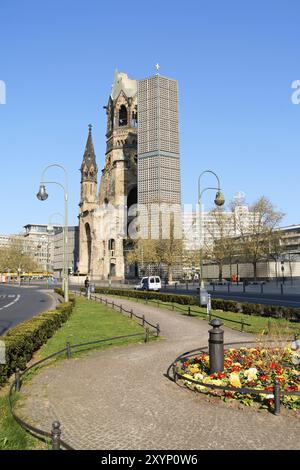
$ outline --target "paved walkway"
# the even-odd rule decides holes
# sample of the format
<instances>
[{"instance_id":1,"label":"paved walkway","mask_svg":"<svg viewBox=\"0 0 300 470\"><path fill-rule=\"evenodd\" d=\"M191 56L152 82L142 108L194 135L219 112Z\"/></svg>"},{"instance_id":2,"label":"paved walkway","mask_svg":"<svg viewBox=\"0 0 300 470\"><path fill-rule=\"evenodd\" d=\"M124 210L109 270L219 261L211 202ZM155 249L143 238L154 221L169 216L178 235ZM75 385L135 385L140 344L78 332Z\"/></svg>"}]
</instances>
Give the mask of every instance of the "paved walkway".
<instances>
[{"instance_id":1,"label":"paved walkway","mask_svg":"<svg viewBox=\"0 0 300 470\"><path fill-rule=\"evenodd\" d=\"M165 339L158 342L115 348L93 353L83 358L62 361L58 365L43 370L21 389L25 397L21 411L22 415L45 430L51 429L51 423L57 418L62 424L62 438L76 449L104 449L108 450L127 449L300 449L300 418L284 411L279 417L267 412L230 406L218 399L211 399L177 386L164 376L170 363L181 353L207 344L208 324L204 321L122 299L122 305L156 323L160 323L162 335ZM251 336L225 328L225 342L249 340Z\"/></svg>"}]
</instances>

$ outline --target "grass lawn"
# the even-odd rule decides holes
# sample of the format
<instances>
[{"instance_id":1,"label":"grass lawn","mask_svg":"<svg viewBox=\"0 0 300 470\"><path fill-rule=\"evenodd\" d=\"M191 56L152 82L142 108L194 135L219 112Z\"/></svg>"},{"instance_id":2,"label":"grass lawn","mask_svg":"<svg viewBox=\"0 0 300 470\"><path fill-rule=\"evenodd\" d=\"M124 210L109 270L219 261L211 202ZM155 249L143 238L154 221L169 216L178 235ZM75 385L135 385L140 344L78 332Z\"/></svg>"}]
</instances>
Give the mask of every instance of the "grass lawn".
<instances>
[{"instance_id":1,"label":"grass lawn","mask_svg":"<svg viewBox=\"0 0 300 470\"><path fill-rule=\"evenodd\" d=\"M7 393L0 396L0 450L26 450L31 449L40 450L49 448L46 444L39 440L35 438L28 433L20 426L15 422L9 410L8 397Z\"/></svg>"},{"instance_id":2,"label":"grass lawn","mask_svg":"<svg viewBox=\"0 0 300 470\"><path fill-rule=\"evenodd\" d=\"M71 345L108 338L139 333L141 336L120 339L116 341L110 341L94 345L88 346L89 349L93 348L102 349L113 346L135 343L144 341L144 329L138 324L136 320L131 319L115 310L95 301L89 301L83 298L76 298L76 303L72 314L67 322L55 333L39 351L36 359L41 359L48 356L57 351L66 347L66 342L69 341Z\"/></svg>"},{"instance_id":3,"label":"grass lawn","mask_svg":"<svg viewBox=\"0 0 300 470\"><path fill-rule=\"evenodd\" d=\"M144 342L144 330L137 322L118 312L100 303L81 298L77 298L73 311L69 319L47 342L35 355L34 362L50 355L58 350L65 348L67 340L72 344L76 344L119 336L135 334L140 334L140 336L120 339L116 341L110 341L86 347L83 349L90 352L95 349L101 349L140 342ZM8 401L8 386L2 392L0 396L0 450L6 450L49 449L49 445L35 438L28 433L15 422L10 413ZM24 378L24 382L28 381L34 375L38 373L39 369L32 369ZM17 408L20 403L17 395L14 395L14 402ZM76 357L84 352L77 350ZM57 357L65 359L65 353ZM54 363L45 363L46 366Z\"/></svg>"},{"instance_id":4,"label":"grass lawn","mask_svg":"<svg viewBox=\"0 0 300 470\"><path fill-rule=\"evenodd\" d=\"M235 330L241 331L241 323L233 323L231 320L239 322L242 320L251 326L244 325L243 331L252 334L267 334L269 326L271 326L271 334L286 336L292 338L294 334L300 335L300 323L290 322L284 319L277 319L260 316L248 315L240 313L231 312L216 310L212 310L212 317L220 317L225 327L226 326ZM148 304L154 307L165 308L172 311L174 305L174 312L184 315L188 315L188 306L175 303L165 302L153 300L147 300L135 298L130 298L130 300L140 303ZM191 308L191 316L207 321L206 308L202 308L194 305L189 307ZM121 299L128 298L128 296L106 296L109 297Z\"/></svg>"}]
</instances>

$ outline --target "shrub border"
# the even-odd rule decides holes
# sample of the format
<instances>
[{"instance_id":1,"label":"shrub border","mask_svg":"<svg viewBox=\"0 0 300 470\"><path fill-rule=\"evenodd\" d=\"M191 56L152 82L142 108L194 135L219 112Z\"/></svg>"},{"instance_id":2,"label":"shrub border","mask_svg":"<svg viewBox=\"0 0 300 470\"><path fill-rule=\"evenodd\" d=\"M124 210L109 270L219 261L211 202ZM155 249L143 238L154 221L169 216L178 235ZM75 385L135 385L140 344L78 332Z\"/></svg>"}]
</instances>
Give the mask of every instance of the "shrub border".
<instances>
[{"instance_id":1,"label":"shrub border","mask_svg":"<svg viewBox=\"0 0 300 470\"><path fill-rule=\"evenodd\" d=\"M39 349L60 327L64 323L66 322L72 313L75 301L75 296L71 295L68 303L63 302L56 306L55 310L45 311L36 316L17 325L9 330L1 339L5 344L5 354L6 364L0 364L0 387L6 383L9 378L17 369L24 370L27 364L33 356L33 353Z\"/></svg>"},{"instance_id":2,"label":"shrub border","mask_svg":"<svg viewBox=\"0 0 300 470\"><path fill-rule=\"evenodd\" d=\"M300 322L300 308L289 307L242 302L231 300L212 298L211 301L211 305L214 310L219 310L228 311L250 315L275 318L284 318L289 321L296 322ZM103 288L100 287L95 289L95 293L101 293L111 295L115 295L136 298L160 301L164 302L177 303L183 305L199 305L198 297L193 295L184 295L155 292L132 290L127 289ZM80 289L84 292L84 287Z\"/></svg>"}]
</instances>

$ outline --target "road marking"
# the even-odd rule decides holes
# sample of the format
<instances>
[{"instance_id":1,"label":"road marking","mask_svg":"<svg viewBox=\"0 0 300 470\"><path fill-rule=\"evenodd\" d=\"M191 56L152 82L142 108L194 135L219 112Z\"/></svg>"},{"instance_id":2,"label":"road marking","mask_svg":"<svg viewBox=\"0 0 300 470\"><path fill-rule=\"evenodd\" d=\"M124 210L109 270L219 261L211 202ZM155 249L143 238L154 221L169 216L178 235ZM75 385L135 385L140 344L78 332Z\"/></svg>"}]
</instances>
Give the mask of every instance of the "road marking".
<instances>
[{"instance_id":1,"label":"road marking","mask_svg":"<svg viewBox=\"0 0 300 470\"><path fill-rule=\"evenodd\" d=\"M2 309L10 307L12 305L18 301L19 301L20 297L20 295L17 295L15 299L16 300L14 300L8 304L4 306L3 305L0 309L1 312Z\"/></svg>"}]
</instances>

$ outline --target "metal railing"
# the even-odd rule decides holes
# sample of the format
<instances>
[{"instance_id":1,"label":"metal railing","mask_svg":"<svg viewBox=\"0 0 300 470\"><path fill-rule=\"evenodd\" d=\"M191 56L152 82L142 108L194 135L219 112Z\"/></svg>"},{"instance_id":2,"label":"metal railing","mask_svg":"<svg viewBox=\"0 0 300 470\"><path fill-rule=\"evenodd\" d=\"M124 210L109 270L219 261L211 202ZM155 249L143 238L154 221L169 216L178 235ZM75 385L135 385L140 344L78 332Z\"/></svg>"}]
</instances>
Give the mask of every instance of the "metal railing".
<instances>
[{"instance_id":1,"label":"metal railing","mask_svg":"<svg viewBox=\"0 0 300 470\"><path fill-rule=\"evenodd\" d=\"M122 305L123 304L118 304L113 300L110 302L107 298L97 297L94 293L94 295L90 294L89 299L95 301L105 304L107 306L109 306L114 309L119 309L120 313L126 313L132 318L130 319L135 318L142 321L141 326L145 327L147 325L154 329L156 331L156 335L159 336L160 332L160 327L159 322L155 325L146 320L144 315L140 316L134 313L133 309L129 310L125 309ZM72 291L72 293L80 297L82 297L87 298L84 292L80 291Z\"/></svg>"},{"instance_id":2,"label":"metal railing","mask_svg":"<svg viewBox=\"0 0 300 470\"><path fill-rule=\"evenodd\" d=\"M131 299L138 302L140 298L146 304L151 303L155 304L158 309L162 307L174 311L183 312L192 317L194 313L198 316L202 316L210 322L212 318L218 318L224 321L242 325L240 331L244 333L245 326L251 326L250 324L245 322L242 316L240 321L227 318L214 314L211 310L208 312L203 312L192 309L189 304L187 309L175 305L174 301L164 302L158 299L149 299L140 297L130 297L130 294L126 292L126 295L124 295L128 300ZM143 318L138 316L133 314L137 318L141 319ZM113 302L107 302L111 305L115 303ZM113 295L108 292L107 295ZM157 324L157 325L159 329L159 324ZM76 291L71 291L74 293ZM125 312L127 310L123 309ZM146 322L152 326L150 323ZM78 291L75 293L78 294ZM82 295L82 292L79 294Z\"/></svg>"}]
</instances>

